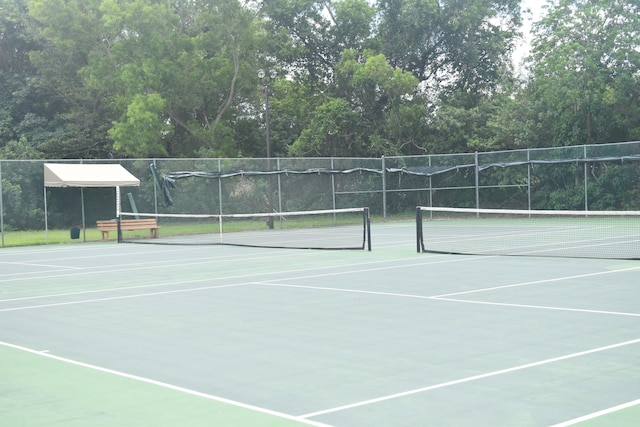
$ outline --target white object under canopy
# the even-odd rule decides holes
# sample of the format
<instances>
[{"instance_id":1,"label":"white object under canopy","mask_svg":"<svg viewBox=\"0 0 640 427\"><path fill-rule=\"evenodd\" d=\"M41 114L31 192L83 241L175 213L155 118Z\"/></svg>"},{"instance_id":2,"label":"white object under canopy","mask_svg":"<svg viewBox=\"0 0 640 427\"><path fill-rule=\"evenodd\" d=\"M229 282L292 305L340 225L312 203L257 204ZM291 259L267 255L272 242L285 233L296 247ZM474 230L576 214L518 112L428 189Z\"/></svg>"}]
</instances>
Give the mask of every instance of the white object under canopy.
<instances>
[{"instance_id":1,"label":"white object under canopy","mask_svg":"<svg viewBox=\"0 0 640 427\"><path fill-rule=\"evenodd\" d=\"M140 186L140 180L130 173L121 164L75 164L53 163L44 163L44 178L45 226L48 243L47 202L46 187L80 187L82 200L82 228L85 229L84 201L84 194L81 188L88 187L115 187L116 191L116 216L120 215L120 187L135 186Z\"/></svg>"}]
</instances>

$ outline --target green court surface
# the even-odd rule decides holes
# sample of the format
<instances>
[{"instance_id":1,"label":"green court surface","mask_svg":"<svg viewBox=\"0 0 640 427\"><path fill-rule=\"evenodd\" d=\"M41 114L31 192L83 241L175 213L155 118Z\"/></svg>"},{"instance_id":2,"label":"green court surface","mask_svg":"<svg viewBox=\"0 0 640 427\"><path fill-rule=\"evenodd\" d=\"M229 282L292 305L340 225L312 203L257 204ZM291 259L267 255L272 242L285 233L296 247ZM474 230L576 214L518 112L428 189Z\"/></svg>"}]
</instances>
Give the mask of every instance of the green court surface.
<instances>
[{"instance_id":1,"label":"green court surface","mask_svg":"<svg viewBox=\"0 0 640 427\"><path fill-rule=\"evenodd\" d=\"M640 262L621 260L417 254L413 223L373 224L373 251L266 249L224 246L184 246L99 243L0 249L0 425L5 426L392 426L631 426L640 418Z\"/></svg>"},{"instance_id":2,"label":"green court surface","mask_svg":"<svg viewBox=\"0 0 640 427\"><path fill-rule=\"evenodd\" d=\"M0 398L0 413L3 425L20 426L200 426L222 425L300 426L305 424L292 420L284 414L273 414L232 403L228 403L189 391L145 379L127 376L114 372L105 371L66 360L53 359L44 354L31 353L19 348L13 348L0 345L0 359L8 375L3 375L2 394Z\"/></svg>"}]
</instances>

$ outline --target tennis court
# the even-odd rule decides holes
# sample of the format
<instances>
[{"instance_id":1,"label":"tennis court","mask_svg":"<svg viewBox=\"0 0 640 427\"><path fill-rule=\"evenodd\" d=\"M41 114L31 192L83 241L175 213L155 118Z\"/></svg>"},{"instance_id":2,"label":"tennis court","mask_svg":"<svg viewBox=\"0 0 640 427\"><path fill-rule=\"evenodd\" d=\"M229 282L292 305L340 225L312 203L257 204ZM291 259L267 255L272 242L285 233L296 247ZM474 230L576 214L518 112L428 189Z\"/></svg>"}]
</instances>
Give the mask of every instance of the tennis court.
<instances>
[{"instance_id":1,"label":"tennis court","mask_svg":"<svg viewBox=\"0 0 640 427\"><path fill-rule=\"evenodd\" d=\"M570 425L591 426L634 425L640 416L640 262L621 260L428 254L416 252L415 223L372 224L372 250L345 251L277 249L228 246L187 246L120 244L109 242L1 249L0 260L0 424L8 426L534 426Z\"/></svg>"}]
</instances>

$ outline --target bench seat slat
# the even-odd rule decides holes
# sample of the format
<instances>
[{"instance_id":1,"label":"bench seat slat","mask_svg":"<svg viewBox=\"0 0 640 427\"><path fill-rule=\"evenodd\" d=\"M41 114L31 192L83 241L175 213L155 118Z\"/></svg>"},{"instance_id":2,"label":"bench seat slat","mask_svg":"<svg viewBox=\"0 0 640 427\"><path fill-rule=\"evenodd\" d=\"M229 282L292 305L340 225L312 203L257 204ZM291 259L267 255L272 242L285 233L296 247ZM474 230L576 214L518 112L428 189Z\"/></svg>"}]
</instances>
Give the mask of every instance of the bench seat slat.
<instances>
[{"instance_id":1,"label":"bench seat slat","mask_svg":"<svg viewBox=\"0 0 640 427\"><path fill-rule=\"evenodd\" d=\"M157 238L159 226L158 225L156 219L126 219L120 221L120 226L121 230L130 230L149 229L151 233L151 238ZM99 220L96 222L98 229L102 232L102 241L109 241L109 231L117 231L118 227L117 221L113 220Z\"/></svg>"}]
</instances>

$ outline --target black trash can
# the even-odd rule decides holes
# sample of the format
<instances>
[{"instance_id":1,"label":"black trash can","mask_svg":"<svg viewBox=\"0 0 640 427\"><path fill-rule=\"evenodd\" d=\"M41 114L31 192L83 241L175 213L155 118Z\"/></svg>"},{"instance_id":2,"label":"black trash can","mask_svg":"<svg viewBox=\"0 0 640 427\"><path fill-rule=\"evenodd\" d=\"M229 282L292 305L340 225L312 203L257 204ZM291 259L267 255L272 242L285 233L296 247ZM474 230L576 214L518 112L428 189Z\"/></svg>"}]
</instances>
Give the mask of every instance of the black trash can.
<instances>
[{"instance_id":1,"label":"black trash can","mask_svg":"<svg viewBox=\"0 0 640 427\"><path fill-rule=\"evenodd\" d=\"M80 228L74 227L70 229L70 238L73 239L79 239L80 235Z\"/></svg>"}]
</instances>

